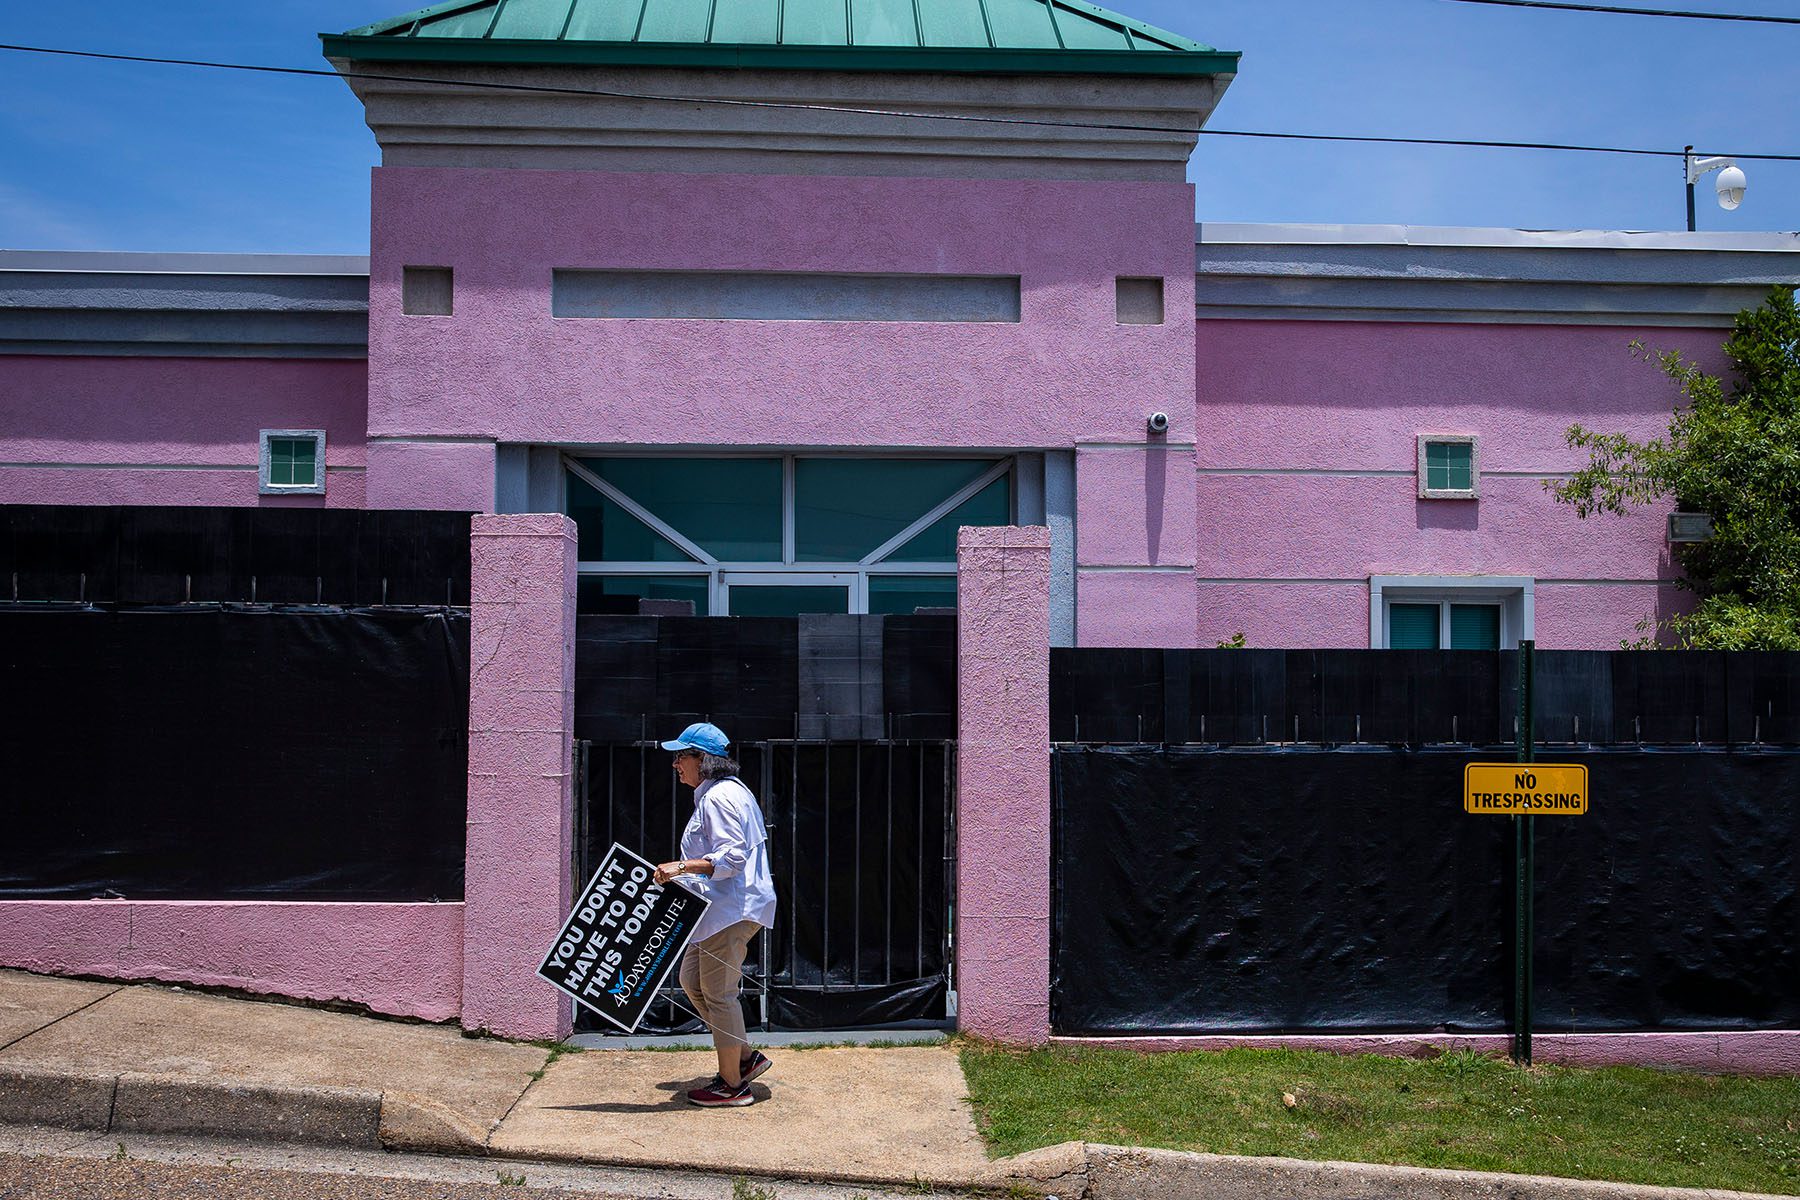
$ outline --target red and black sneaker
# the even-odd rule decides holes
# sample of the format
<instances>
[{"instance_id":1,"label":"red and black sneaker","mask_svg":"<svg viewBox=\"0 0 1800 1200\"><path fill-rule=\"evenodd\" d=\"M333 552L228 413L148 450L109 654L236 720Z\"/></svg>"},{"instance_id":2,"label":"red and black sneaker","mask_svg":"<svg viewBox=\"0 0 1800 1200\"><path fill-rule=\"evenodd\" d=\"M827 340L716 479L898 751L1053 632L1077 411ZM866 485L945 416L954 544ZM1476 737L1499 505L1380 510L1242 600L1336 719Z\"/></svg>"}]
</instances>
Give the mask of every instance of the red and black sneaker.
<instances>
[{"instance_id":1,"label":"red and black sneaker","mask_svg":"<svg viewBox=\"0 0 1800 1200\"><path fill-rule=\"evenodd\" d=\"M772 1065L771 1060L760 1051L753 1049L748 1057L741 1062L741 1076L743 1083L748 1084L766 1072Z\"/></svg>"},{"instance_id":2,"label":"red and black sneaker","mask_svg":"<svg viewBox=\"0 0 1800 1200\"><path fill-rule=\"evenodd\" d=\"M700 1107L741 1107L753 1104L755 1100L747 1081L735 1086L725 1083L721 1077L715 1075L712 1081L704 1087L689 1090L686 1095L689 1102Z\"/></svg>"}]
</instances>

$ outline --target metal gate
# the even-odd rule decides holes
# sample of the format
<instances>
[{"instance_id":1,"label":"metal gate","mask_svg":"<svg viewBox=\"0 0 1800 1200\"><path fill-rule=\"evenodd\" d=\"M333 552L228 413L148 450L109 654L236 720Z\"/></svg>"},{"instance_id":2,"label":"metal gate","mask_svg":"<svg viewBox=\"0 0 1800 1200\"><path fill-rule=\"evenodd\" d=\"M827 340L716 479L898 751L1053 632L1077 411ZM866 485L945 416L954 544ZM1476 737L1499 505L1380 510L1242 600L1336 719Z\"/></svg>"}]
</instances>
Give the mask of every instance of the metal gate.
<instances>
[{"instance_id":1,"label":"metal gate","mask_svg":"<svg viewBox=\"0 0 1800 1200\"><path fill-rule=\"evenodd\" d=\"M801 1030L946 1023L954 1019L954 743L942 740L882 739L853 741L779 740L740 743L735 747L745 783L755 789L767 820L778 909L776 924L752 943L743 984L746 1023L751 1028ZM652 742L612 743L578 742L576 763L577 880L585 880L608 846L615 840L657 862L673 857L692 808L691 793L674 780L669 754ZM691 1032L702 1027L673 985L651 1009L639 1032ZM606 1032L599 1020L577 1005L577 1029Z\"/></svg>"}]
</instances>

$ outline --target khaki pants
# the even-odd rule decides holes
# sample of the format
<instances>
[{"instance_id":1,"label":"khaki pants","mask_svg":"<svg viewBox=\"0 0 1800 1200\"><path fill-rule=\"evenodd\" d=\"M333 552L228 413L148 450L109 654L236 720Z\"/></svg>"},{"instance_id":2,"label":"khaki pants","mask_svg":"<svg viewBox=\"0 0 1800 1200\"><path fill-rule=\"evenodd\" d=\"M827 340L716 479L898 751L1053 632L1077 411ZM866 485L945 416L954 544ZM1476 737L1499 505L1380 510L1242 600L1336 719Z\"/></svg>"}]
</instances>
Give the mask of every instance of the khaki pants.
<instances>
[{"instance_id":1,"label":"khaki pants","mask_svg":"<svg viewBox=\"0 0 1800 1200\"><path fill-rule=\"evenodd\" d=\"M679 982L694 1008L711 1030L716 1048L738 1047L740 1058L748 1047L745 1025L739 998L743 964L749 943L762 927L756 921L745 920L736 923L686 948L679 971Z\"/></svg>"}]
</instances>

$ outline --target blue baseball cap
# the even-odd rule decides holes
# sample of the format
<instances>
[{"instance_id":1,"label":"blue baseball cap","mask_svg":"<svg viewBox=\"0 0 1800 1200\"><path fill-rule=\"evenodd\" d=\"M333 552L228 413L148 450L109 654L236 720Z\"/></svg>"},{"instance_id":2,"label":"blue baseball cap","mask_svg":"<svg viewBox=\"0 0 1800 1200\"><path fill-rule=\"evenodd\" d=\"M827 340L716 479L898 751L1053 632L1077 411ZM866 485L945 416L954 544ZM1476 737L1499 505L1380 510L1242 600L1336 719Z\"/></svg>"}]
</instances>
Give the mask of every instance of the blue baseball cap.
<instances>
[{"instance_id":1,"label":"blue baseball cap","mask_svg":"<svg viewBox=\"0 0 1800 1200\"><path fill-rule=\"evenodd\" d=\"M689 726L674 740L661 743L662 748L669 751L696 750L720 757L727 753L730 741L723 731L711 723L701 722Z\"/></svg>"}]
</instances>

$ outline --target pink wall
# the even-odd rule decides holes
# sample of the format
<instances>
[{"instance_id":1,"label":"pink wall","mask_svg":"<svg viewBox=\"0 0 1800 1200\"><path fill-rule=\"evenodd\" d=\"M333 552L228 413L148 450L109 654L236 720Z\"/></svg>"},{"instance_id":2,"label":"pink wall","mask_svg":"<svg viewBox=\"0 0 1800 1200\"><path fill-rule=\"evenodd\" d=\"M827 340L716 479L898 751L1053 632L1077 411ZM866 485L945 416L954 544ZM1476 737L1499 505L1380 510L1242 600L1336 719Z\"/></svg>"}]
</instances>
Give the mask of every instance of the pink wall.
<instances>
[{"instance_id":1,"label":"pink wall","mask_svg":"<svg viewBox=\"0 0 1800 1200\"><path fill-rule=\"evenodd\" d=\"M575 526L565 515L550 515L475 516L471 549L471 666L462 1021L465 1027L517 1038L556 1038L571 1031L570 1003L535 971L567 914L572 888L572 759L576 554Z\"/></svg>"},{"instance_id":2,"label":"pink wall","mask_svg":"<svg viewBox=\"0 0 1800 1200\"><path fill-rule=\"evenodd\" d=\"M8 356L0 373L0 464L0 503L363 507L367 370L360 360ZM258 432L265 428L324 428L327 436L327 484L324 498L258 496Z\"/></svg>"},{"instance_id":3,"label":"pink wall","mask_svg":"<svg viewBox=\"0 0 1800 1200\"><path fill-rule=\"evenodd\" d=\"M975 1036L1038 1045L1049 1037L1050 831L1048 674L1050 537L1047 528L962 528L958 541L958 669L956 978L959 1028Z\"/></svg>"},{"instance_id":4,"label":"pink wall","mask_svg":"<svg viewBox=\"0 0 1800 1200\"><path fill-rule=\"evenodd\" d=\"M1207 646L1242 629L1252 646L1368 646L1368 577L1373 574L1514 574L1539 580L1535 633L1540 644L1551 648L1616 648L1645 616L1665 617L1682 605L1664 533L1665 504L1614 517L1578 518L1543 489L1542 478L1570 471L1586 460L1562 443L1571 422L1642 437L1663 432L1680 395L1656 367L1633 359L1627 347L1638 336L1653 350L1678 349L1722 369L1719 331L1619 327L1207 320L1197 323L1197 644ZM1421 501L1416 498L1416 435L1433 432L1478 434L1483 475L1479 501Z\"/></svg>"},{"instance_id":5,"label":"pink wall","mask_svg":"<svg viewBox=\"0 0 1800 1200\"><path fill-rule=\"evenodd\" d=\"M514 441L718 445L1065 447L1080 439L1143 439L1144 414L1161 407L1172 413L1171 441L1191 438L1193 331L1179 315L1193 308L1192 189L1187 184L1104 183L381 168L375 171L371 295L371 435L484 434ZM1018 275L1022 282L1022 321L1012 324L553 319L550 272L563 267ZM399 311L400 268L407 264L449 265L455 272L454 317L407 317ZM1164 276L1170 320L1162 326L1117 326L1113 280L1120 274Z\"/></svg>"},{"instance_id":6,"label":"pink wall","mask_svg":"<svg viewBox=\"0 0 1800 1200\"><path fill-rule=\"evenodd\" d=\"M463 948L463 904L415 904L94 900L90 901L0 901L0 964L37 972L130 980L151 979L326 1001L339 1000L362 1004L377 1012L439 1021L453 1019L460 1010Z\"/></svg>"}]
</instances>

